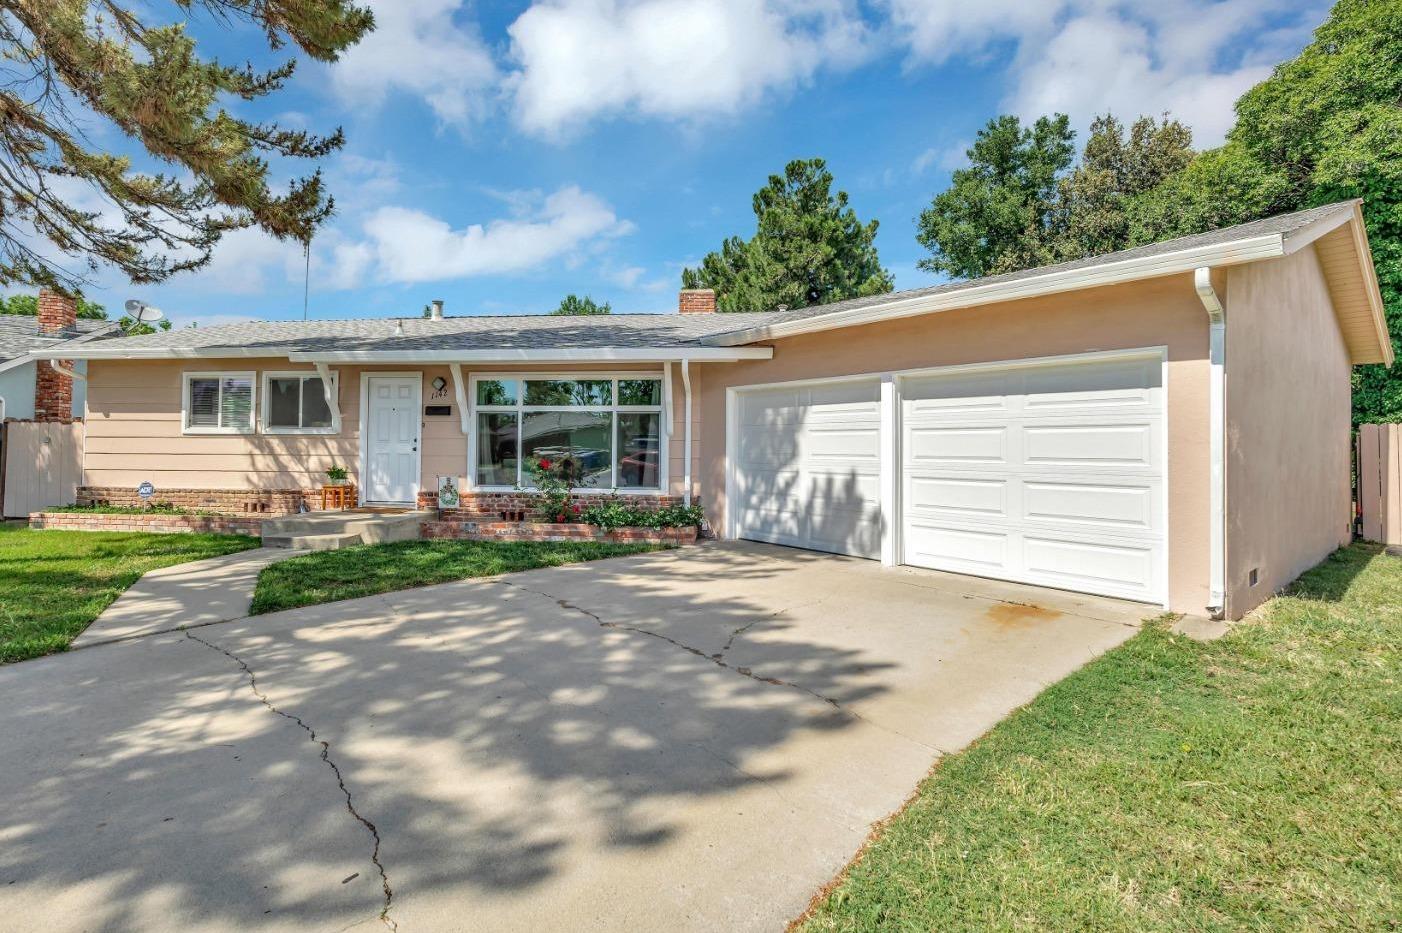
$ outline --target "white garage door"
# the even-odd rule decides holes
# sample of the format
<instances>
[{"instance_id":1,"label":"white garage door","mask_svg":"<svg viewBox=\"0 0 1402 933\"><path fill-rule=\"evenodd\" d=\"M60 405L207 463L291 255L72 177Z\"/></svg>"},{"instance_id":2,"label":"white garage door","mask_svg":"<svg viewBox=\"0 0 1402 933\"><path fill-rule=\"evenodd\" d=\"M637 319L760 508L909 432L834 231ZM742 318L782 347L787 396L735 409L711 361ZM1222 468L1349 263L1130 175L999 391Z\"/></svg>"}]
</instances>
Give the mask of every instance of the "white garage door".
<instances>
[{"instance_id":1,"label":"white garage door","mask_svg":"<svg viewBox=\"0 0 1402 933\"><path fill-rule=\"evenodd\" d=\"M1160 359L1157 354L995 369L974 369L902 379L902 545L905 564L1162 603L1165 589L1164 400Z\"/></svg>"},{"instance_id":2,"label":"white garage door","mask_svg":"<svg viewBox=\"0 0 1402 933\"><path fill-rule=\"evenodd\" d=\"M879 381L864 380L745 391L736 395L733 507L734 532L737 537L865 557L881 556Z\"/></svg>"}]
</instances>

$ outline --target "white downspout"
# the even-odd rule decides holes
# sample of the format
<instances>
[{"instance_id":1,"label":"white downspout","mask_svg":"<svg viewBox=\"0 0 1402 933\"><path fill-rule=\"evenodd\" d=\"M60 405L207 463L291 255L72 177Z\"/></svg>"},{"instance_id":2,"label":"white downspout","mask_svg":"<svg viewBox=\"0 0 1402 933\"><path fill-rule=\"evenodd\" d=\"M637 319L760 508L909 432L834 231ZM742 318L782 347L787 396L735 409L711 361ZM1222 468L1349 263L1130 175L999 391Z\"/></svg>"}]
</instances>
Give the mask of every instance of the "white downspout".
<instances>
[{"instance_id":1,"label":"white downspout","mask_svg":"<svg viewBox=\"0 0 1402 933\"><path fill-rule=\"evenodd\" d=\"M1211 282L1211 268L1199 266L1194 273L1195 288L1209 318L1209 407L1210 505L1210 599L1207 609L1212 618L1221 618L1225 611L1226 558L1225 547L1225 317L1224 308Z\"/></svg>"},{"instance_id":2,"label":"white downspout","mask_svg":"<svg viewBox=\"0 0 1402 933\"><path fill-rule=\"evenodd\" d=\"M67 377L86 382L86 376L72 369L60 365L59 361L55 359L49 359L47 362L52 369L58 373Z\"/></svg>"},{"instance_id":3,"label":"white downspout","mask_svg":"<svg viewBox=\"0 0 1402 933\"><path fill-rule=\"evenodd\" d=\"M681 373L684 389L685 420L684 425L684 505L690 506L692 497L692 444L693 398L689 367L689 359L684 357L681 361Z\"/></svg>"}]
</instances>

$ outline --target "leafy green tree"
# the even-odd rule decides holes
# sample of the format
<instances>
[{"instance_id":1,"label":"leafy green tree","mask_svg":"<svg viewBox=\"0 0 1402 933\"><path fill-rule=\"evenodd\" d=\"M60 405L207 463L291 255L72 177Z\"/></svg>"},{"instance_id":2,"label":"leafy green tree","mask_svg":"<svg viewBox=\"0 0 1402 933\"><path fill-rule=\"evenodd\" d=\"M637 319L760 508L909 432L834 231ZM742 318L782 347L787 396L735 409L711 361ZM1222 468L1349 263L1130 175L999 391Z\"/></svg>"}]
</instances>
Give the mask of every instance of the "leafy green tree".
<instances>
[{"instance_id":1,"label":"leafy green tree","mask_svg":"<svg viewBox=\"0 0 1402 933\"><path fill-rule=\"evenodd\" d=\"M1128 247L1132 236L1137 199L1180 172L1192 161L1191 132L1185 125L1166 116L1157 121L1144 115L1135 121L1126 137L1122 123L1110 114L1095 118L1078 166L1058 183L1057 193L1039 257L1042 263L1066 261L1112 252Z\"/></svg>"},{"instance_id":2,"label":"leafy green tree","mask_svg":"<svg viewBox=\"0 0 1402 933\"><path fill-rule=\"evenodd\" d=\"M782 175L771 175L766 185L753 196L753 209L757 219L756 234L748 241L735 236L724 241L720 250L704 257L699 267L682 270L683 288L713 288L717 294L717 308L722 311L768 310L780 306L797 308L889 292L895 283L890 273L881 266L874 242L879 222L861 223L848 201L847 192L832 193L833 177L822 158L789 161Z\"/></svg>"},{"instance_id":3,"label":"leafy green tree","mask_svg":"<svg viewBox=\"0 0 1402 933\"><path fill-rule=\"evenodd\" d=\"M6 297L0 304L0 314L38 316L38 300L35 294L17 294ZM107 313L103 305L79 298L78 303L77 317L81 319L107 320Z\"/></svg>"},{"instance_id":4,"label":"leafy green tree","mask_svg":"<svg viewBox=\"0 0 1402 933\"><path fill-rule=\"evenodd\" d=\"M276 237L306 241L334 207L318 172L291 182L283 194L272 191L269 158L319 159L343 144L339 129L324 137L239 118L224 107L228 101L250 102L278 91L294 72L295 57L264 71L199 56L183 22L151 23L151 7L104 0L0 0L0 49L6 61L0 79L0 285L29 284L76 291L81 280L54 260L55 254L78 259L92 271L106 264L136 283L156 282L206 264L221 235L253 225ZM259 29L274 51L291 44L309 59L331 62L373 28L372 14L346 0L177 0L181 21L203 12L208 22ZM172 168L168 174L135 172L129 158L96 148L94 126L111 127ZM90 207L95 198L107 209Z\"/></svg>"},{"instance_id":5,"label":"leafy green tree","mask_svg":"<svg viewBox=\"0 0 1402 933\"><path fill-rule=\"evenodd\" d=\"M557 308L550 312L551 315L568 316L584 315L582 316L603 315L612 313L610 303L597 304L590 296L579 297L573 294L569 294L562 300Z\"/></svg>"},{"instance_id":6,"label":"leafy green tree","mask_svg":"<svg viewBox=\"0 0 1402 933\"><path fill-rule=\"evenodd\" d=\"M1031 127L1024 127L1016 116L1006 115L993 119L980 131L967 153L970 166L954 171L950 188L936 196L918 220L917 240L932 253L918 264L924 269L966 279L1034 266L1041 261L1060 176L1070 167L1074 157L1074 133L1065 114L1039 118Z\"/></svg>"},{"instance_id":7,"label":"leafy green tree","mask_svg":"<svg viewBox=\"0 0 1402 933\"><path fill-rule=\"evenodd\" d=\"M154 323L142 322L138 324L132 317L124 315L119 319L118 324L122 331L129 336L135 336L153 334L159 331L170 331L173 325L170 320L164 318Z\"/></svg>"}]
</instances>

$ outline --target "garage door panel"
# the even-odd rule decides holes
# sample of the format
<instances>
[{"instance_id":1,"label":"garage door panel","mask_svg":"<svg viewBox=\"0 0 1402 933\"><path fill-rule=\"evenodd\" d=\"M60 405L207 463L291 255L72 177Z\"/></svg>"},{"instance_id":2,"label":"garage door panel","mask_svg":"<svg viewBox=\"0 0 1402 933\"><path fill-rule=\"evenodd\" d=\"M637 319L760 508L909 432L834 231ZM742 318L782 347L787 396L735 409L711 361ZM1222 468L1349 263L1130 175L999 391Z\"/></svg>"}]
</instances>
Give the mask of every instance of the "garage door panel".
<instances>
[{"instance_id":1,"label":"garage door panel","mask_svg":"<svg viewBox=\"0 0 1402 933\"><path fill-rule=\"evenodd\" d=\"M1027 536L1022 544L1028 581L1064 588L1090 591L1133 598L1151 598L1155 591L1158 560L1157 548L1149 545L1134 545Z\"/></svg>"},{"instance_id":2,"label":"garage door panel","mask_svg":"<svg viewBox=\"0 0 1402 933\"><path fill-rule=\"evenodd\" d=\"M1150 532L1158 530L1156 519L1160 491L1157 484L1131 484L1028 481L1022 485L1022 517L1030 522L1069 523L1084 526L1099 526L1108 531L1137 531Z\"/></svg>"},{"instance_id":3,"label":"garage door panel","mask_svg":"<svg viewBox=\"0 0 1402 933\"><path fill-rule=\"evenodd\" d=\"M1129 466L1149 467L1157 464L1156 439L1159 433L1157 422L1146 421L1127 423L1102 423L1071 425L1027 425L1022 430L1024 458L1028 465Z\"/></svg>"},{"instance_id":4,"label":"garage door panel","mask_svg":"<svg viewBox=\"0 0 1402 933\"><path fill-rule=\"evenodd\" d=\"M902 394L908 406L907 411L914 416L932 414L944 417L977 412L989 413L1007 411L1009 404L1009 394L1016 394L1021 387L1009 385L1007 373L974 372L916 377L903 379Z\"/></svg>"},{"instance_id":5,"label":"garage door panel","mask_svg":"<svg viewBox=\"0 0 1402 933\"><path fill-rule=\"evenodd\" d=\"M880 500L880 383L873 379L738 393L737 406L741 416L736 438L737 453L734 480L735 533L738 537L867 557L879 556L882 527Z\"/></svg>"},{"instance_id":6,"label":"garage door panel","mask_svg":"<svg viewBox=\"0 0 1402 933\"><path fill-rule=\"evenodd\" d=\"M905 544L907 563L923 566L936 566L940 569L992 576L1002 576L1007 572L1010 546L1010 534L986 526L968 525L962 526L913 518L908 520L905 532Z\"/></svg>"},{"instance_id":7,"label":"garage door panel","mask_svg":"<svg viewBox=\"0 0 1402 933\"><path fill-rule=\"evenodd\" d=\"M1151 406L1154 391L1161 382L1161 363L1156 357L1127 360L1082 362L1030 367L1024 371L1025 408L1034 411L1053 410L1097 410L1117 406Z\"/></svg>"},{"instance_id":8,"label":"garage door panel","mask_svg":"<svg viewBox=\"0 0 1402 933\"><path fill-rule=\"evenodd\" d=\"M946 426L911 424L906 431L906 456L913 465L926 466L955 463L968 464L1000 464L1008 461L1009 428L1001 425Z\"/></svg>"},{"instance_id":9,"label":"garage door panel","mask_svg":"<svg viewBox=\"0 0 1402 933\"><path fill-rule=\"evenodd\" d=\"M908 484L905 505L910 512L928 515L932 514L985 520L1006 518L1008 514L1008 483L1006 479L944 476L911 476Z\"/></svg>"}]
</instances>

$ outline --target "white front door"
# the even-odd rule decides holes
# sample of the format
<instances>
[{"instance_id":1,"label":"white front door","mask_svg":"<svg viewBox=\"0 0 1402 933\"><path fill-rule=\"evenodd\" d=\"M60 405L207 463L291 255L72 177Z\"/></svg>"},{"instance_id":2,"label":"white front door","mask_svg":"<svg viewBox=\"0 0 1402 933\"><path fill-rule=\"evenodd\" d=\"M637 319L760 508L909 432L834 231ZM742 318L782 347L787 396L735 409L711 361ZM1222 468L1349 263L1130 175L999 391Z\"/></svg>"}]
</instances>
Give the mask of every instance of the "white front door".
<instances>
[{"instance_id":1,"label":"white front door","mask_svg":"<svg viewBox=\"0 0 1402 933\"><path fill-rule=\"evenodd\" d=\"M870 558L880 557L883 522L880 498L880 381L872 379L762 388L743 391L737 394L735 411L733 528L735 537Z\"/></svg>"},{"instance_id":2,"label":"white front door","mask_svg":"<svg viewBox=\"0 0 1402 933\"><path fill-rule=\"evenodd\" d=\"M421 376L393 376L371 375L366 377L366 456L363 497L366 502L413 504L416 500L419 482L420 400Z\"/></svg>"},{"instance_id":3,"label":"white front door","mask_svg":"<svg viewBox=\"0 0 1402 933\"><path fill-rule=\"evenodd\" d=\"M1165 404L1160 355L1156 353L965 369L901 379L903 559L906 564L1153 602L1163 602L1166 586L1166 544L1164 428Z\"/></svg>"}]
</instances>

